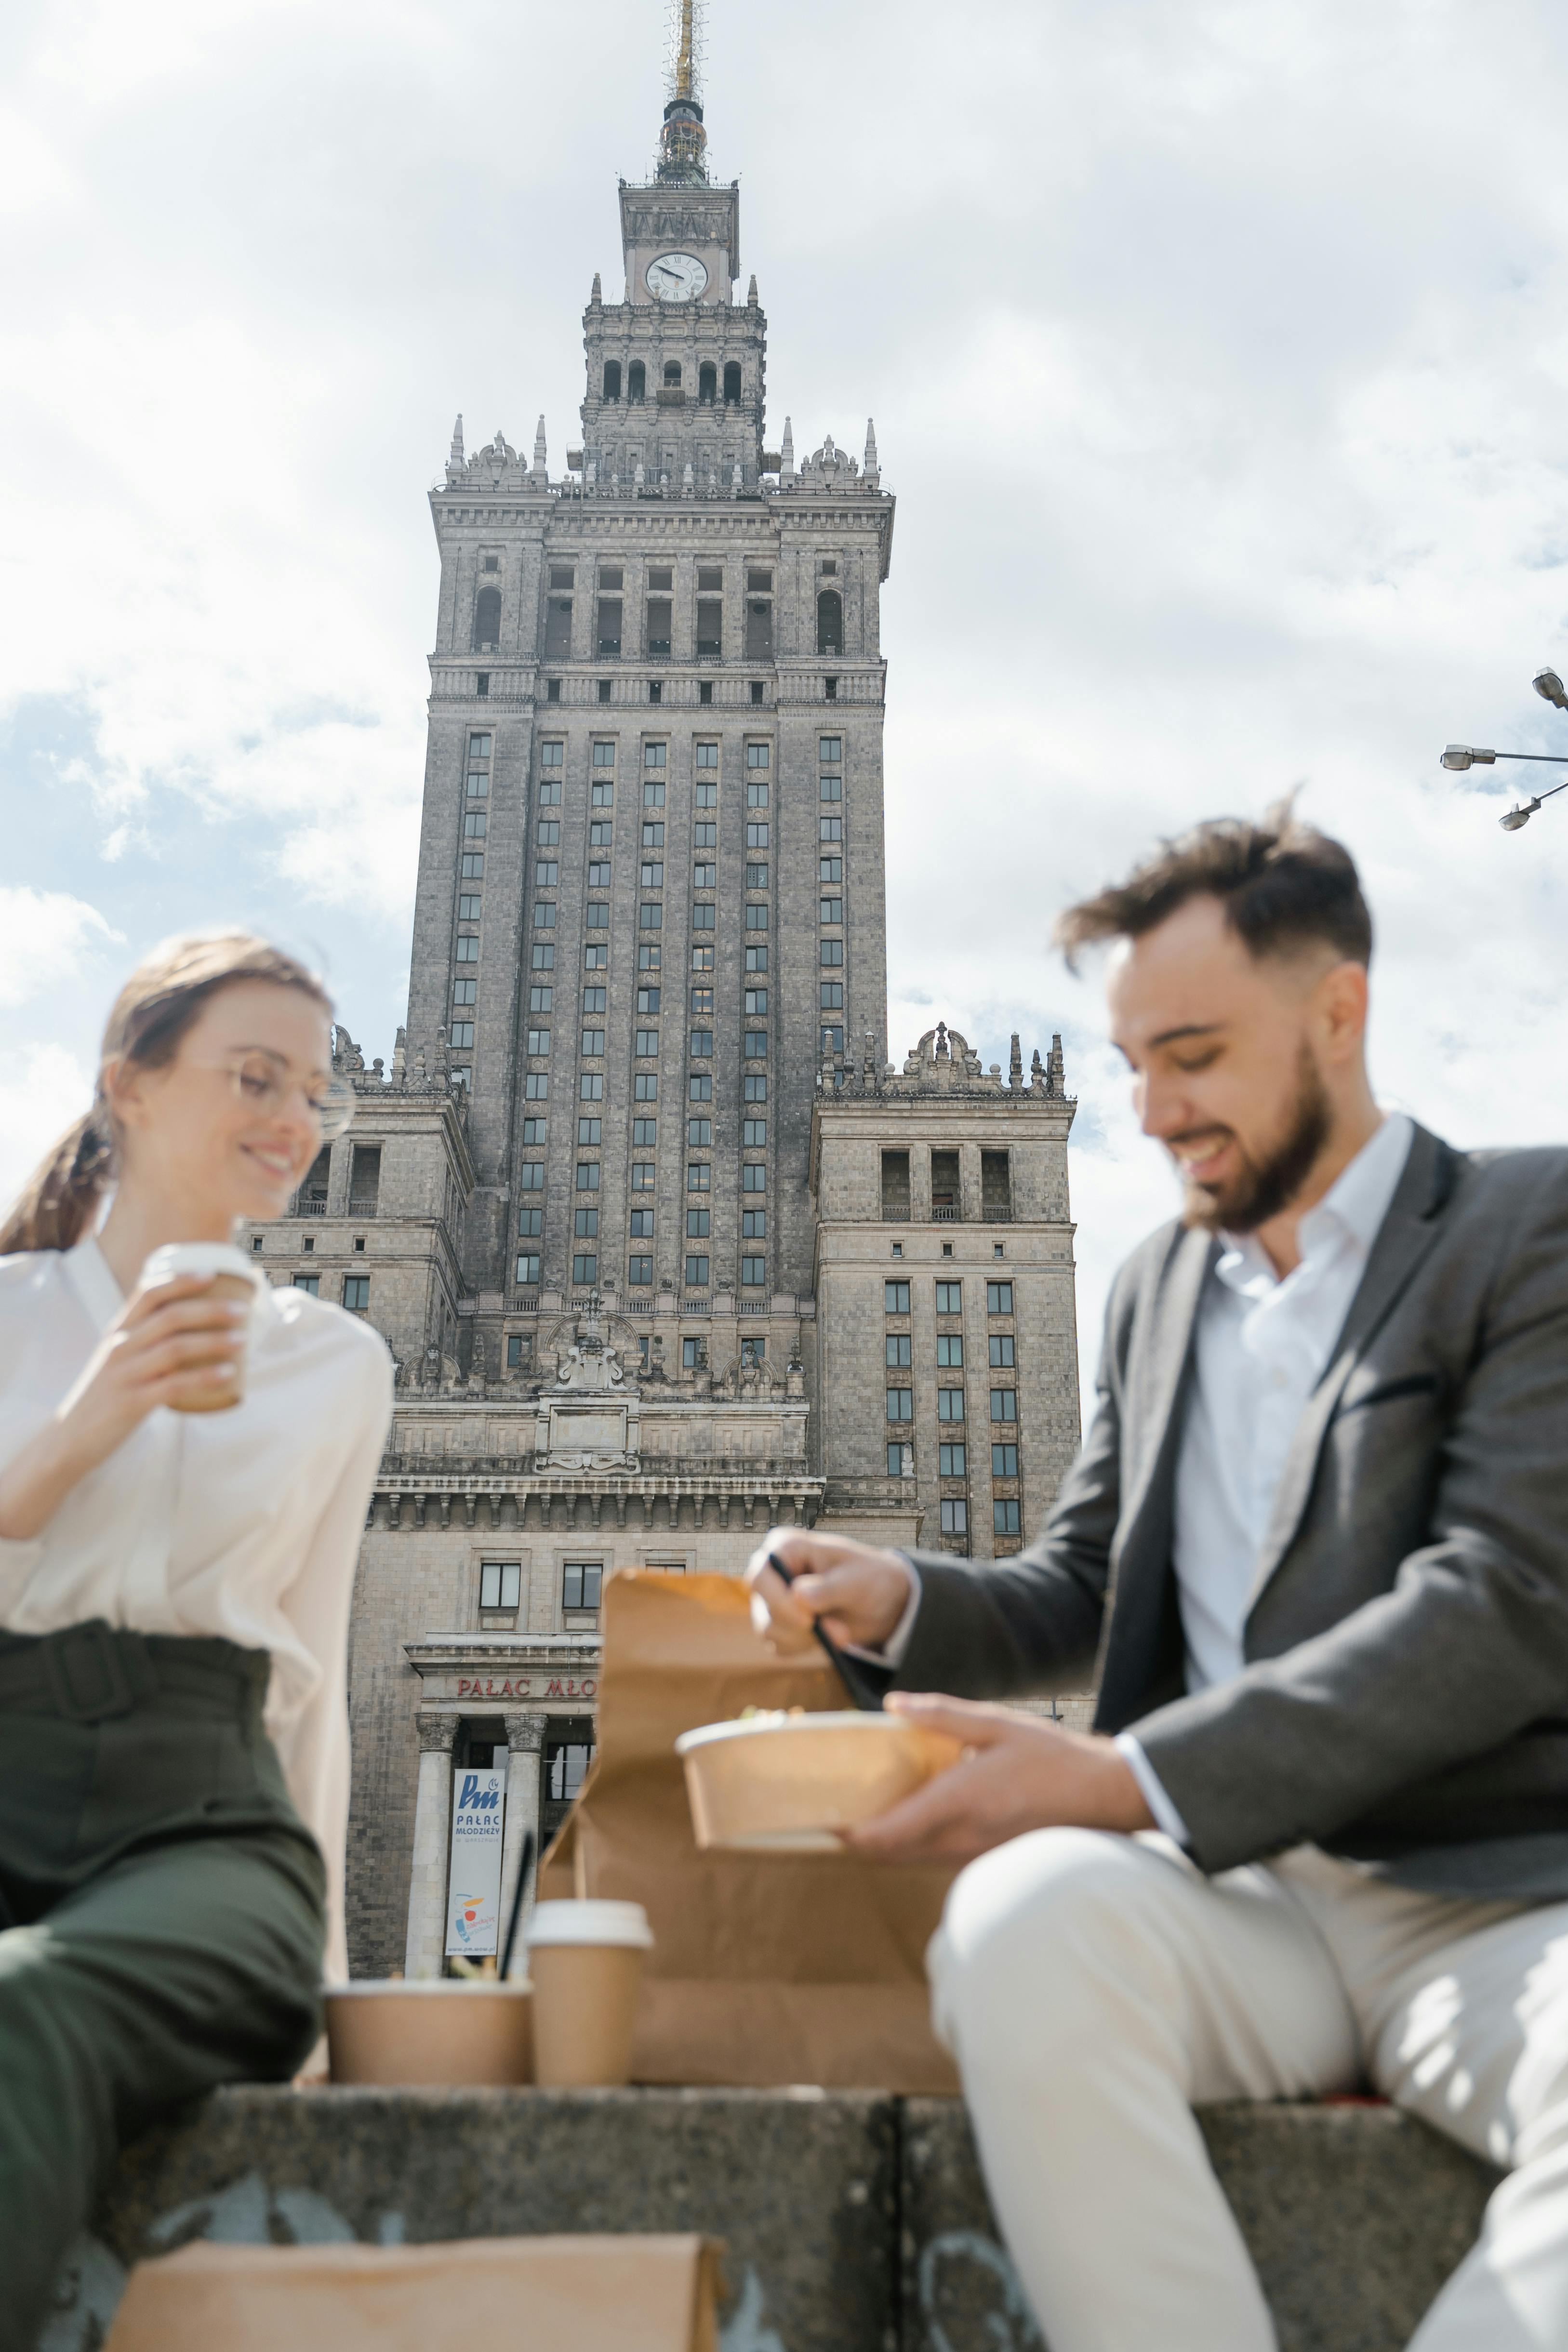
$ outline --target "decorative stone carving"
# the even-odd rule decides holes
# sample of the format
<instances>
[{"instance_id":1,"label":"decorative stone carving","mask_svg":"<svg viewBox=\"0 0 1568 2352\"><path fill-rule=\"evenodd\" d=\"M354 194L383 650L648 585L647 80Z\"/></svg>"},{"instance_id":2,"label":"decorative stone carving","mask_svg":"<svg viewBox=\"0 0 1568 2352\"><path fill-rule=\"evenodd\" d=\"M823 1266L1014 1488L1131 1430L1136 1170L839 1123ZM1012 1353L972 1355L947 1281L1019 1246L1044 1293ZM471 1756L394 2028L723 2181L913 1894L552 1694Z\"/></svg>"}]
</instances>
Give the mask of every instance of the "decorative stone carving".
<instances>
[{"instance_id":1,"label":"decorative stone carving","mask_svg":"<svg viewBox=\"0 0 1568 2352\"><path fill-rule=\"evenodd\" d=\"M548 1717L543 1715L531 1713L508 1713L503 1717L509 1751L538 1753L542 1751L548 1727Z\"/></svg>"},{"instance_id":2,"label":"decorative stone carving","mask_svg":"<svg viewBox=\"0 0 1568 2352\"><path fill-rule=\"evenodd\" d=\"M421 1753L444 1753L449 1756L453 1748L457 1719L453 1715L421 1709L416 1715L416 1727Z\"/></svg>"},{"instance_id":3,"label":"decorative stone carving","mask_svg":"<svg viewBox=\"0 0 1568 2352\"><path fill-rule=\"evenodd\" d=\"M605 1392L622 1386L626 1376L619 1360L620 1348L605 1336L599 1293L591 1291L585 1313L575 1324L575 1335L563 1353L557 1353L555 1391Z\"/></svg>"}]
</instances>

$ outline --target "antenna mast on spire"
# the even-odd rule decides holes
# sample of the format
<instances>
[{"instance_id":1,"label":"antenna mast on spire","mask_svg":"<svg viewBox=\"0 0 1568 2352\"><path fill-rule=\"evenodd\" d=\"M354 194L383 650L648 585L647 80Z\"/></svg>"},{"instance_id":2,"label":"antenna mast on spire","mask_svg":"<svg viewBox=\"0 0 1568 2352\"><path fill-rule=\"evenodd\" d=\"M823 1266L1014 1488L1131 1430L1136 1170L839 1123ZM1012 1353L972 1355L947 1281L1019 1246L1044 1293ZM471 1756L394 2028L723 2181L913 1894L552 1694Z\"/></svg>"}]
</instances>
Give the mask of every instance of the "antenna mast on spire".
<instances>
[{"instance_id":1,"label":"antenna mast on spire","mask_svg":"<svg viewBox=\"0 0 1568 2352\"><path fill-rule=\"evenodd\" d=\"M706 142L700 97L705 45L705 0L666 0L666 105L660 140L659 180L669 182L706 183L707 174L703 159Z\"/></svg>"},{"instance_id":2,"label":"antenna mast on spire","mask_svg":"<svg viewBox=\"0 0 1568 2352\"><path fill-rule=\"evenodd\" d=\"M701 73L705 47L705 0L667 0L667 100L701 100Z\"/></svg>"}]
</instances>

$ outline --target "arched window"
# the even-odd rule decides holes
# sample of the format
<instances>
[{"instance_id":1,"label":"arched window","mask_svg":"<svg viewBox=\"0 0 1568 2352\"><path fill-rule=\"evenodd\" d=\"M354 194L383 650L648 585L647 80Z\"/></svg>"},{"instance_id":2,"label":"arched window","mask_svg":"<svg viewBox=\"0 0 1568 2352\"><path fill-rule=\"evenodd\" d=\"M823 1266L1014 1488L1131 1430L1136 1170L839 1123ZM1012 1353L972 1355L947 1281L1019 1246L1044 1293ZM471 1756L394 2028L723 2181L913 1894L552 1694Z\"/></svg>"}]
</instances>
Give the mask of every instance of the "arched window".
<instances>
[{"instance_id":1,"label":"arched window","mask_svg":"<svg viewBox=\"0 0 1568 2352\"><path fill-rule=\"evenodd\" d=\"M663 374L663 382L666 388L678 389L681 386L682 377L681 363L678 361L668 361L664 364Z\"/></svg>"},{"instance_id":2,"label":"arched window","mask_svg":"<svg viewBox=\"0 0 1568 2352\"><path fill-rule=\"evenodd\" d=\"M819 593L817 600L817 649L820 654L841 654L843 649L843 628L842 600L837 590L826 589Z\"/></svg>"},{"instance_id":3,"label":"arched window","mask_svg":"<svg viewBox=\"0 0 1568 2352\"><path fill-rule=\"evenodd\" d=\"M604 367L603 397L605 401L618 401L621 395L621 366L618 361L606 361Z\"/></svg>"},{"instance_id":4,"label":"arched window","mask_svg":"<svg viewBox=\"0 0 1568 2352\"><path fill-rule=\"evenodd\" d=\"M646 371L644 362L639 360L630 362L627 372L628 399L634 402L643 401L646 396Z\"/></svg>"},{"instance_id":5,"label":"arched window","mask_svg":"<svg viewBox=\"0 0 1568 2352\"><path fill-rule=\"evenodd\" d=\"M730 362L725 364L723 381L723 396L725 404L739 404L742 398L742 371L739 362Z\"/></svg>"},{"instance_id":6,"label":"arched window","mask_svg":"<svg viewBox=\"0 0 1568 2352\"><path fill-rule=\"evenodd\" d=\"M476 601L472 649L476 651L492 651L499 646L501 604L500 590L487 586L479 592Z\"/></svg>"},{"instance_id":7,"label":"arched window","mask_svg":"<svg viewBox=\"0 0 1568 2352\"><path fill-rule=\"evenodd\" d=\"M699 386L699 399L701 404L713 404L717 398L717 370L713 362L704 362L700 365Z\"/></svg>"}]
</instances>

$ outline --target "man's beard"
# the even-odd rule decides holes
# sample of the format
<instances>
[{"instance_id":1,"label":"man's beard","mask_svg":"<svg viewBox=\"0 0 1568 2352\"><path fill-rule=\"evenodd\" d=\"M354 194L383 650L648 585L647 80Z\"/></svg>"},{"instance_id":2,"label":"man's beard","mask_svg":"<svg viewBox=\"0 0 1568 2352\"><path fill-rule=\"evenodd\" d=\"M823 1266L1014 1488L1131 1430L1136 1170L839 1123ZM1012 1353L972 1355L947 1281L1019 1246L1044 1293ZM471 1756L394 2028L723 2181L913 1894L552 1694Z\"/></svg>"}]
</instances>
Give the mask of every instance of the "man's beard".
<instances>
[{"instance_id":1,"label":"man's beard","mask_svg":"<svg viewBox=\"0 0 1568 2352\"><path fill-rule=\"evenodd\" d=\"M1248 1234L1286 1209L1301 1187L1328 1139L1331 1124L1331 1107L1319 1070L1304 1043L1300 1051L1297 1091L1287 1111L1281 1133L1258 1159L1253 1159L1232 1130L1229 1134L1242 1162L1240 1172L1226 1186L1215 1188L1187 1181L1182 1218L1188 1226Z\"/></svg>"}]
</instances>

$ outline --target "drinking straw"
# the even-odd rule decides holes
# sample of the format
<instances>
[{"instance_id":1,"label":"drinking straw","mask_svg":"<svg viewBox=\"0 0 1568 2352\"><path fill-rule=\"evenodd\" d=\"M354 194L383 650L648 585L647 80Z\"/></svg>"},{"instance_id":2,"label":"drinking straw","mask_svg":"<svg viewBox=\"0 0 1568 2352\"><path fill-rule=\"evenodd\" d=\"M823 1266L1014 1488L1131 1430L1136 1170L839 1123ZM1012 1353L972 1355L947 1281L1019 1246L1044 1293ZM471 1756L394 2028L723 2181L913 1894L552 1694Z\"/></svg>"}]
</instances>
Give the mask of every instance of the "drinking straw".
<instances>
[{"instance_id":1,"label":"drinking straw","mask_svg":"<svg viewBox=\"0 0 1568 2352\"><path fill-rule=\"evenodd\" d=\"M884 1711L882 1686L876 1681L877 1669L847 1656L826 1633L818 1619L813 1617L813 1629L816 1639L841 1678L854 1706L860 1711ZM784 1564L776 1553L769 1551L768 1563L787 1586L795 1581L794 1572Z\"/></svg>"},{"instance_id":2,"label":"drinking straw","mask_svg":"<svg viewBox=\"0 0 1568 2352\"><path fill-rule=\"evenodd\" d=\"M533 1854L534 1841L531 1830L525 1830L522 1841L512 1904L504 1943L499 1975L500 1982L508 1981L515 1939L520 1923L526 1885Z\"/></svg>"}]
</instances>

